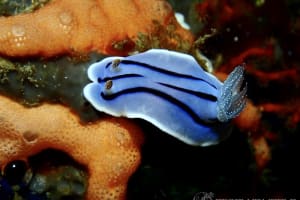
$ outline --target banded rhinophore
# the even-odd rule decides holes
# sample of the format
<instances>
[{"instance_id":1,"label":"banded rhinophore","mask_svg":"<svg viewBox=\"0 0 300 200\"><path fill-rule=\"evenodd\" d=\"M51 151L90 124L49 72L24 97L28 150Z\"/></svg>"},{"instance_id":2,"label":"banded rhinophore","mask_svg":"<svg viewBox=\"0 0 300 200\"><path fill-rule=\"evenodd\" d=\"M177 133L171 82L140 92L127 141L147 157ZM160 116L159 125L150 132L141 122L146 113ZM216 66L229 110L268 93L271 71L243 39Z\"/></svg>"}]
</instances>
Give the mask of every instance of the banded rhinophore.
<instances>
[{"instance_id":1,"label":"banded rhinophore","mask_svg":"<svg viewBox=\"0 0 300 200\"><path fill-rule=\"evenodd\" d=\"M223 84L217 78L203 70L198 64L192 56L185 54L167 50L159 49L153 49L142 53L126 57L109 57L91 65L88 69L88 76L92 82L85 86L83 93L86 99L99 111L115 116L121 116L131 118L140 118L145 120L167 133L190 145L206 146L217 143L228 134L219 129L242 111L246 103L246 87L242 88L244 67L240 66L236 67L230 74Z\"/></svg>"}]
</instances>

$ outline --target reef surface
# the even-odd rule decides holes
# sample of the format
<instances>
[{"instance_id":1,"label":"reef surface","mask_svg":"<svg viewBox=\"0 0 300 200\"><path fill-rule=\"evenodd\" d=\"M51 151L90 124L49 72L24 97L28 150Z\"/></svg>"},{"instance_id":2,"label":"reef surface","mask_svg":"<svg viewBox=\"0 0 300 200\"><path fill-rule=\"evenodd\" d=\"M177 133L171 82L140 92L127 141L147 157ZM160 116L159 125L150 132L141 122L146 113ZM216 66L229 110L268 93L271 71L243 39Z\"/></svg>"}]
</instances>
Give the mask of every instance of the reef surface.
<instances>
[{"instance_id":1,"label":"reef surface","mask_svg":"<svg viewBox=\"0 0 300 200\"><path fill-rule=\"evenodd\" d=\"M299 176L299 165L296 161L299 156L299 123L300 119L299 90L300 75L299 71L300 5L297 0L260 1L232 0L195 0L189 1L169 0L174 10L182 13L191 28L190 32L186 31L174 32L179 25L166 25L158 20L151 22L151 31L137 32L133 38L115 38L107 41L109 51L98 52L90 51L80 53L67 50L68 56L53 56L53 51L49 51L49 55L38 52L19 57L15 57L2 51L0 62L0 93L24 105L29 109L36 109L46 102L62 104L72 110L72 116L80 117L77 122L82 126L88 122L94 122L106 116L93 110L81 95L82 88L87 82L86 70L91 63L104 57L103 53L124 55L153 48L166 48L192 54L205 68L224 80L227 74L237 65L245 63L246 79L248 90L248 102L244 112L232 124L231 136L219 145L206 148L197 148L188 146L161 132L149 124L139 120L135 121L142 129L145 136L145 142L141 152L142 158L140 167L129 180L127 199L156 199L187 200L200 197L204 194L219 198L296 198L298 186L294 184ZM1 14L7 16L24 12L28 10L17 1L0 1ZM38 1L42 4L29 9L34 12L47 5L46 1ZM7 9L8 2L18 2L19 7ZM42 55L51 56L51 58L39 57Z\"/></svg>"}]
</instances>

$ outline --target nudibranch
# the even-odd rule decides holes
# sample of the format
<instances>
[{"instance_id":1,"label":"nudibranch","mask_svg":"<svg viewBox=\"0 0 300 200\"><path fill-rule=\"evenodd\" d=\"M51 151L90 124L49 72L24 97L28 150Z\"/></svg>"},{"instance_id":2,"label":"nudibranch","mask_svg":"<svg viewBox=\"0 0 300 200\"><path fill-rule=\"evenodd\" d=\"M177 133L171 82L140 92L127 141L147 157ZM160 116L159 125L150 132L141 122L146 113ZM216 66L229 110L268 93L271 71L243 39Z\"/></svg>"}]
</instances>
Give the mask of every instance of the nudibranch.
<instances>
[{"instance_id":1,"label":"nudibranch","mask_svg":"<svg viewBox=\"0 0 300 200\"><path fill-rule=\"evenodd\" d=\"M88 77L93 82L84 87L83 93L86 99L99 111L115 116L124 116L130 118L141 118L151 123L163 131L190 145L206 146L216 144L228 134L220 131L220 127L227 124L226 122L235 117L242 111L246 103L246 88L243 84L244 76L243 77L244 70L243 66L239 66L234 69L223 83L213 76L202 69L193 57L187 54L161 49L153 49L142 53L133 55L126 57L108 57L97 63L92 64L88 69Z\"/></svg>"}]
</instances>

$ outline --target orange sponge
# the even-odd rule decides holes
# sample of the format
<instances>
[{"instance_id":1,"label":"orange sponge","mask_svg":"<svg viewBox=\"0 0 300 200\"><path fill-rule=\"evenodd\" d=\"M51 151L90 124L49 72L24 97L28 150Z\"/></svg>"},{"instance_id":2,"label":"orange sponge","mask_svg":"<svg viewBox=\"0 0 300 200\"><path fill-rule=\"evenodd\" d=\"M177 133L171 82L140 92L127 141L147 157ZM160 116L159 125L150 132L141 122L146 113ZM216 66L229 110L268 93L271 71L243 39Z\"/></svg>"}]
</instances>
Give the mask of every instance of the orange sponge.
<instances>
[{"instance_id":1,"label":"orange sponge","mask_svg":"<svg viewBox=\"0 0 300 200\"><path fill-rule=\"evenodd\" d=\"M77 161L87 167L89 176L89 184L87 194L87 199L95 200L100 199L124 199L128 180L131 175L136 169L140 162L140 150L143 140L143 136L139 128L126 119L118 118L105 118L90 124L80 124L77 116L73 114L65 107L61 105L55 105L45 104L41 106L32 108L26 108L1 95L0 97L0 164L2 168L10 161L18 159L24 159L41 151L50 148L64 151L71 156Z\"/></svg>"},{"instance_id":2,"label":"orange sponge","mask_svg":"<svg viewBox=\"0 0 300 200\"><path fill-rule=\"evenodd\" d=\"M191 42L193 38L191 33L181 27L176 21L173 11L168 3L163 0L71 0L52 0L43 7L32 13L6 17L0 17L0 54L7 56L39 56L48 57L61 54L84 53L95 51L106 54L123 54L127 51L133 50L134 44L133 40L137 37L139 33L148 34L154 33L155 25L154 21L162 25L163 30L169 25L174 27L174 34L187 41ZM119 41L127 48L123 49L114 48L114 44ZM175 40L172 37L167 40Z\"/></svg>"}]
</instances>

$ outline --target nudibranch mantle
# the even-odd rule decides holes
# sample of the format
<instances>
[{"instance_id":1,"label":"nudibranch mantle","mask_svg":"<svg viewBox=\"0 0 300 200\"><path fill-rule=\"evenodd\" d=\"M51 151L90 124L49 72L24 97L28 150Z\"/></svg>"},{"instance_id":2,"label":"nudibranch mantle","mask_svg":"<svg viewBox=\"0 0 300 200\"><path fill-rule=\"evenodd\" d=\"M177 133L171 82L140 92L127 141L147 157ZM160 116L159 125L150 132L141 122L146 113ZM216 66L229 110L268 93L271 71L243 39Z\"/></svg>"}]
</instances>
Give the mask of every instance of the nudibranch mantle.
<instances>
[{"instance_id":1,"label":"nudibranch mantle","mask_svg":"<svg viewBox=\"0 0 300 200\"><path fill-rule=\"evenodd\" d=\"M146 120L167 133L190 145L206 146L216 144L228 134L223 131L219 131L221 126L226 125L226 122L235 117L242 111L246 103L246 87L242 88L244 68L241 66L236 67L224 83L202 69L192 56L177 52L161 49L153 49L142 53L126 57L109 57L91 65L88 69L88 77L93 82L84 87L83 93L86 99L99 111L118 117L122 116L130 118L140 118Z\"/></svg>"}]
</instances>

